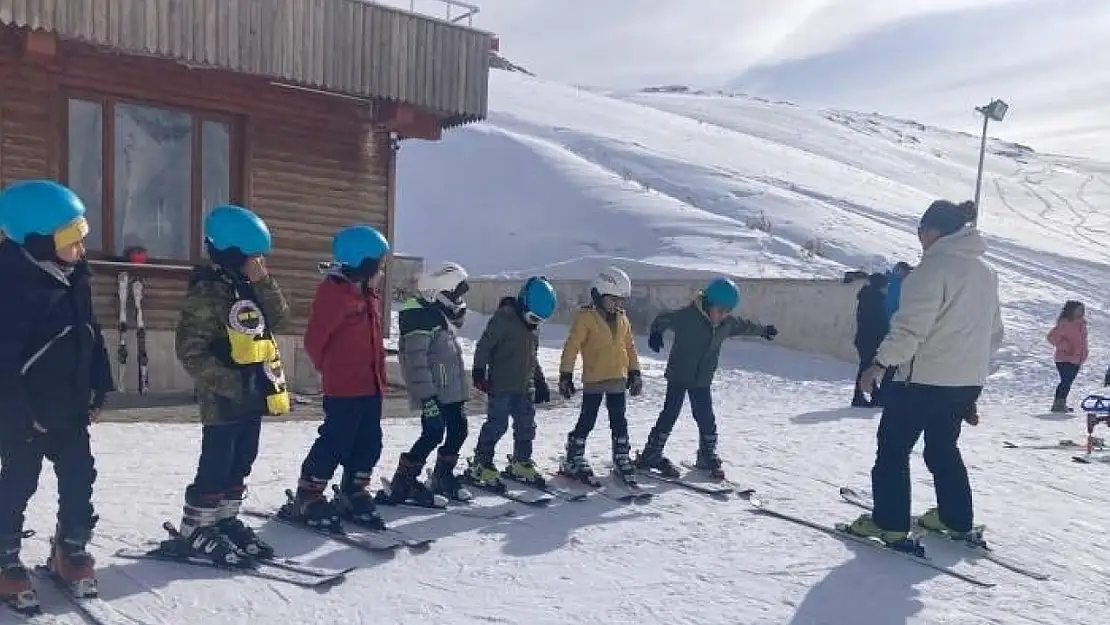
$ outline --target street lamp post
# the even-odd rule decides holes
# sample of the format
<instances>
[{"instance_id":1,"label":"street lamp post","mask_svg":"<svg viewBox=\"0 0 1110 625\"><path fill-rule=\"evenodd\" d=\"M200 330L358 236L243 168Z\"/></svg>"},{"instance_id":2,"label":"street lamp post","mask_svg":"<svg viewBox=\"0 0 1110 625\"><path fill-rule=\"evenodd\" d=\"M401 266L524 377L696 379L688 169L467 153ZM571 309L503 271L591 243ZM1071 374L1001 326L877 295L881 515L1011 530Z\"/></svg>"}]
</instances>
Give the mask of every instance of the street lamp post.
<instances>
[{"instance_id":1,"label":"street lamp post","mask_svg":"<svg viewBox=\"0 0 1110 625\"><path fill-rule=\"evenodd\" d=\"M979 217L981 192L987 137L988 125L991 120L1001 122L1007 113L1009 104L1000 99L993 99L989 104L975 108L975 111L983 115L983 124L974 200L976 211L975 219L973 223L977 228Z\"/></svg>"}]
</instances>

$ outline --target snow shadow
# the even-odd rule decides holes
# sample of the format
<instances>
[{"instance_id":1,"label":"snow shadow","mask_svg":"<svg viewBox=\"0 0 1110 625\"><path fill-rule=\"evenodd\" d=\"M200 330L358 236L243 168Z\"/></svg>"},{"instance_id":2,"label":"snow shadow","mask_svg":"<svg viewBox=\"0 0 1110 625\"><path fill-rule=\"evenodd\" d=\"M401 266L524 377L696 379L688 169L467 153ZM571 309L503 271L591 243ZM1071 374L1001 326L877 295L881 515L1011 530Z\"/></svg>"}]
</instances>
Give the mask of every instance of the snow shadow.
<instances>
[{"instance_id":1,"label":"snow shadow","mask_svg":"<svg viewBox=\"0 0 1110 625\"><path fill-rule=\"evenodd\" d=\"M841 420L852 419L871 420L880 415L882 408L865 408L843 407L841 408L812 411L793 416L789 419L793 424L809 425L832 422Z\"/></svg>"},{"instance_id":2,"label":"snow shadow","mask_svg":"<svg viewBox=\"0 0 1110 625\"><path fill-rule=\"evenodd\" d=\"M1048 412L1034 415L1035 418L1046 421L1067 421L1076 418L1077 414L1075 413L1054 413Z\"/></svg>"}]
</instances>

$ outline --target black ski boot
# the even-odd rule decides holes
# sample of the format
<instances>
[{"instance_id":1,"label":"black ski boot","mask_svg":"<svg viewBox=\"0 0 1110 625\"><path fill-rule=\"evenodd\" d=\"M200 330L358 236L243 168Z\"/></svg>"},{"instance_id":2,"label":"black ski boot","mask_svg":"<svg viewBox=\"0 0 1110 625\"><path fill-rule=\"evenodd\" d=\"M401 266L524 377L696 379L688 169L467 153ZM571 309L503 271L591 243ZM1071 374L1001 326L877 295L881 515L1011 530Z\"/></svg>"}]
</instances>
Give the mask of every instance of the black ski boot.
<instances>
[{"instance_id":1,"label":"black ski boot","mask_svg":"<svg viewBox=\"0 0 1110 625\"><path fill-rule=\"evenodd\" d=\"M676 479L681 476L679 469L667 458L662 454L668 437L668 434L657 434L654 430L649 435L647 442L642 450L637 456L634 463L636 468L640 470L649 470L657 472L664 477Z\"/></svg>"},{"instance_id":2,"label":"black ski boot","mask_svg":"<svg viewBox=\"0 0 1110 625\"><path fill-rule=\"evenodd\" d=\"M600 486L600 482L585 457L586 438L577 438L573 433L568 435L564 459L561 462L558 473L566 478L596 487Z\"/></svg>"},{"instance_id":3,"label":"black ski boot","mask_svg":"<svg viewBox=\"0 0 1110 625\"><path fill-rule=\"evenodd\" d=\"M324 493L328 481L312 477L302 477L298 482L297 490L292 500L283 507L281 514L291 520L313 529L334 532L338 532L342 530L341 514L334 502L328 500Z\"/></svg>"},{"instance_id":4,"label":"black ski boot","mask_svg":"<svg viewBox=\"0 0 1110 625\"><path fill-rule=\"evenodd\" d=\"M335 508L342 518L355 524L375 531L386 529L386 524L377 512L373 497L368 489L371 476L371 472L357 472L349 478L345 473L341 487L333 487L335 494L333 501Z\"/></svg>"},{"instance_id":5,"label":"black ski boot","mask_svg":"<svg viewBox=\"0 0 1110 625\"><path fill-rule=\"evenodd\" d=\"M616 436L612 438L612 459L614 471L621 480L626 484L633 487L637 485L636 469L630 458L630 444L627 436Z\"/></svg>"},{"instance_id":6,"label":"black ski boot","mask_svg":"<svg viewBox=\"0 0 1110 625\"><path fill-rule=\"evenodd\" d=\"M716 434L701 437L695 465L697 469L707 472L712 479L719 480L727 479L723 470L723 464L716 451L718 438Z\"/></svg>"},{"instance_id":7,"label":"black ski boot","mask_svg":"<svg viewBox=\"0 0 1110 625\"><path fill-rule=\"evenodd\" d=\"M434 493L418 480L419 476L423 469L425 463L412 460L407 453L403 453L400 457L396 471L389 485L388 490L379 490L374 499L377 504L396 505L410 502L416 505L427 507L432 507L436 505Z\"/></svg>"},{"instance_id":8,"label":"black ski boot","mask_svg":"<svg viewBox=\"0 0 1110 625\"><path fill-rule=\"evenodd\" d=\"M187 490L183 516L177 538L162 543L161 548L167 554L180 557L197 557L209 560L217 565L233 568L250 568L254 564L251 557L217 527L219 508L221 501L221 495L198 495Z\"/></svg>"},{"instance_id":9,"label":"black ski boot","mask_svg":"<svg viewBox=\"0 0 1110 625\"><path fill-rule=\"evenodd\" d=\"M245 524L238 516L244 499L246 490L245 486L235 488L225 492L220 502L217 514L217 528L238 547L244 552L253 558L261 560L272 559L275 555L274 548L261 539L253 528Z\"/></svg>"},{"instance_id":10,"label":"black ski boot","mask_svg":"<svg viewBox=\"0 0 1110 625\"><path fill-rule=\"evenodd\" d=\"M32 584L29 572L21 561L20 556L21 544L24 534L19 533L0 536L0 600L18 612L29 615L37 614L42 610L35 590Z\"/></svg>"},{"instance_id":11,"label":"black ski boot","mask_svg":"<svg viewBox=\"0 0 1110 625\"><path fill-rule=\"evenodd\" d=\"M472 493L462 485L459 479L454 473L459 458L457 454L445 454L441 452L437 454L437 459L432 472L429 487L435 494L443 496L454 501L466 502L471 501L474 497Z\"/></svg>"}]
</instances>

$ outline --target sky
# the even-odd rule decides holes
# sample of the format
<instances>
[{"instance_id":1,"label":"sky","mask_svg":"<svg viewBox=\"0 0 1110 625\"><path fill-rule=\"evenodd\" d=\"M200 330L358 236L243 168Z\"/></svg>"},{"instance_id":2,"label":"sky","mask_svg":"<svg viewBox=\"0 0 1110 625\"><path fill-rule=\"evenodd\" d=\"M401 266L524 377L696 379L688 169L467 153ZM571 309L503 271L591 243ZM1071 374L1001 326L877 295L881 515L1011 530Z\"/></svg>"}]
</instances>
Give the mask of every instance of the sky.
<instances>
[{"instance_id":1,"label":"sky","mask_svg":"<svg viewBox=\"0 0 1110 625\"><path fill-rule=\"evenodd\" d=\"M990 134L1025 143L1039 150L1110 159L1110 24L1110 0L691 0L474 0L481 7L472 25L498 34L503 55L542 77L564 83L621 89L673 83L732 90L810 105L884 113L976 133L981 122L973 108L998 96L1011 103L1010 115ZM394 4L441 16L445 5L438 0L387 0Z\"/></svg>"}]
</instances>

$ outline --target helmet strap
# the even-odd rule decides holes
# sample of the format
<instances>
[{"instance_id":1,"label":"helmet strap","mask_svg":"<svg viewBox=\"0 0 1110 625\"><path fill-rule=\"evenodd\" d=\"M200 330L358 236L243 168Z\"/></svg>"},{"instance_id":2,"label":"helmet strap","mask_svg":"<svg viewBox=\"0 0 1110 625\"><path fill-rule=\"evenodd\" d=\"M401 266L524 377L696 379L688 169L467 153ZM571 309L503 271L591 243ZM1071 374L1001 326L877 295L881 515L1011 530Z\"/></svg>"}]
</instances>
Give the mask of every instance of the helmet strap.
<instances>
[{"instance_id":1,"label":"helmet strap","mask_svg":"<svg viewBox=\"0 0 1110 625\"><path fill-rule=\"evenodd\" d=\"M243 275L245 265L249 257L241 251L238 247L233 247L226 250L218 250L211 243L211 241L206 240L206 246L208 254L212 262L225 272L233 277L237 278Z\"/></svg>"}]
</instances>

